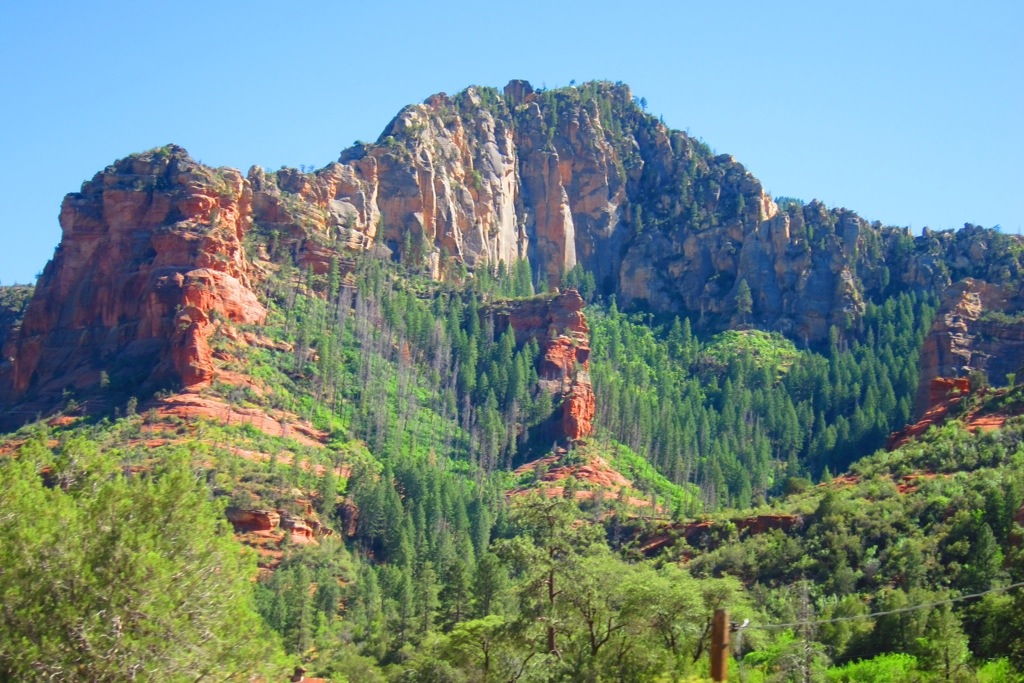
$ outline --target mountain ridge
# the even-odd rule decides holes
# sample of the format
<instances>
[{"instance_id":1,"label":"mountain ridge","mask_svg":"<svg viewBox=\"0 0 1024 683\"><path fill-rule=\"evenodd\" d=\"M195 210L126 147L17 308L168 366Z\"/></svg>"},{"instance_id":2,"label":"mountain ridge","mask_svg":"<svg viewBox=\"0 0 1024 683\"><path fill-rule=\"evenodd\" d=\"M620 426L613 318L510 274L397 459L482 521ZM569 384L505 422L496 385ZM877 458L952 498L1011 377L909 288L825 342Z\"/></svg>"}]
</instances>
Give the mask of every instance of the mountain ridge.
<instances>
[{"instance_id":1,"label":"mountain ridge","mask_svg":"<svg viewBox=\"0 0 1024 683\"><path fill-rule=\"evenodd\" d=\"M0 439L0 505L11 512L0 531L0 589L8 618L0 620L0 679L69 672L88 680L195 680L198 671L279 679L307 667L334 680L687 680L708 673L702 658L715 609L767 626L815 618L845 622L812 634L748 630L736 653L756 680L844 675L863 664L905 679L963 673L994 681L1022 665L1021 593L961 605L955 596L1010 588L1021 578L1023 388L1016 379L1023 337L1022 240L974 226L917 236L814 202L771 198L740 163L647 116L625 86L599 83L545 92L515 81L503 91L475 87L404 108L374 144L358 144L318 171L208 168L172 144L118 160L63 200L61 242L33 292L0 288L0 422L23 428Z\"/></svg>"},{"instance_id":2,"label":"mountain ridge","mask_svg":"<svg viewBox=\"0 0 1024 683\"><path fill-rule=\"evenodd\" d=\"M714 330L745 323L779 331L804 344L823 344L833 329L841 338L856 334L865 301L904 288L941 295L951 283L968 275L1003 290L1003 307L1011 316L1021 309L1022 239L975 227L912 237L907 230L870 224L848 210L789 201L780 208L742 165L644 113L626 86L595 82L552 91L536 91L525 81L512 81L503 90L472 87L454 96L439 94L403 109L385 128L376 144L358 144L317 172L212 169L195 163L182 148L170 145L118 161L65 199L60 217L65 236L43 273L20 330L9 339L0 372L0 401L21 401L30 394L55 394L95 383L102 364L114 356L137 371L123 383L147 386L207 384L212 376L205 344L212 314L250 323L262 315L253 291L267 265L289 256L300 268L326 275L333 261L363 250L377 250L442 280L528 258L537 282L555 286L577 266L591 274L599 296L616 296L622 306L692 317L697 329ZM938 359L921 382L962 370ZM259 241L266 249L247 254L244 246ZM976 355L981 367L999 352ZM744 285L752 294L748 303L738 303ZM146 378L139 371L148 364L156 367Z\"/></svg>"}]
</instances>

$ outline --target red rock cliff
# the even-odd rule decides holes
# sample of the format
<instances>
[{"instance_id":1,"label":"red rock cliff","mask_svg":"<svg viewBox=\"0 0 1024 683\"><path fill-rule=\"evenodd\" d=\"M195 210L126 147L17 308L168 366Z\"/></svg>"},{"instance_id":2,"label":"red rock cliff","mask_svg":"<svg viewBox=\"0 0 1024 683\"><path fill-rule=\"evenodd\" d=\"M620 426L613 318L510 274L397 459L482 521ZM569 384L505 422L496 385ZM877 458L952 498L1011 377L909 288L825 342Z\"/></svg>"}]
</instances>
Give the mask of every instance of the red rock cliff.
<instances>
[{"instance_id":1,"label":"red rock cliff","mask_svg":"<svg viewBox=\"0 0 1024 683\"><path fill-rule=\"evenodd\" d=\"M552 437L561 441L577 441L592 434L595 409L595 399L589 375L589 328L582 310L584 303L576 289L569 289L559 294L509 302L499 302L488 310L494 315L496 333L501 334L511 326L519 346L535 338L539 342L541 353L537 364L540 386L562 400L561 406L554 419L557 425Z\"/></svg>"},{"instance_id":2,"label":"red rock cliff","mask_svg":"<svg viewBox=\"0 0 1024 683\"><path fill-rule=\"evenodd\" d=\"M986 373L993 385L1003 385L1007 373L1017 372L1024 358L1024 324L1018 323L1015 315L1000 317L1001 313L1015 314L1024 308L1024 298L1011 287L997 285L971 278L967 278L948 287L944 294L941 304L921 351L917 412L919 417L935 404L933 393L935 379L946 377L964 377L973 370L980 370Z\"/></svg>"},{"instance_id":3,"label":"red rock cliff","mask_svg":"<svg viewBox=\"0 0 1024 683\"><path fill-rule=\"evenodd\" d=\"M242 174L230 169L212 169L194 162L182 148L171 145L120 160L84 184L80 192L67 195L61 208L62 241L38 282L17 337L8 344L7 362L0 368L0 401L8 404L60 395L64 390L89 391L99 385L100 370L108 372L112 384L138 390L176 382L186 386L208 383L214 374L207 340L217 317L242 323L261 322L267 313L250 288L250 270L241 242L251 223L251 192Z\"/></svg>"}]
</instances>

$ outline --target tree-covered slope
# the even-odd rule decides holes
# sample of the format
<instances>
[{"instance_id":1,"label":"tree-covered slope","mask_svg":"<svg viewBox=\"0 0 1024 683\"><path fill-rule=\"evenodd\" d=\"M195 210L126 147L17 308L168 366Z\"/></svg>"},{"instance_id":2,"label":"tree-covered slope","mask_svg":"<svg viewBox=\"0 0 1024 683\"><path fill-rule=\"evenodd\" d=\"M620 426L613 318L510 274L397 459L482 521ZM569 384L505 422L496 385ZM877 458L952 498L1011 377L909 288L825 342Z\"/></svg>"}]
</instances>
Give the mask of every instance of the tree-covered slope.
<instances>
[{"instance_id":1,"label":"tree-covered slope","mask_svg":"<svg viewBox=\"0 0 1024 683\"><path fill-rule=\"evenodd\" d=\"M736 676L749 680L1012 680L1024 663L1017 622L1022 479L1019 366L1021 240L977 227L917 237L814 202L772 200L738 162L650 117L624 86L598 83L544 92L515 81L503 91L475 88L404 109L374 144L360 143L317 172L210 169L171 144L118 161L64 201L62 242L34 291L1 291L0 420L17 428L0 441L0 679L136 680L281 679L297 664L335 681L674 681L706 678L711 614L722 607L749 625L735 640ZM893 452L880 449L933 399L943 401L946 425L915 429ZM935 376L970 374L946 385L966 394L931 396Z\"/></svg>"}]
</instances>

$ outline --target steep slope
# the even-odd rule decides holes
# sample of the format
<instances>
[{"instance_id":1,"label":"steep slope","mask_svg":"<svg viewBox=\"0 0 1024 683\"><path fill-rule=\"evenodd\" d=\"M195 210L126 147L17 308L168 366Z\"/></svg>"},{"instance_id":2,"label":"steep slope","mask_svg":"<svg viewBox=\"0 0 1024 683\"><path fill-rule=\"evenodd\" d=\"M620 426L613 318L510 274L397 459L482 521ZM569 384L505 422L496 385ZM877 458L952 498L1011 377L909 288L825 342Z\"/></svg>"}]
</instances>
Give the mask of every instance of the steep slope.
<instances>
[{"instance_id":1,"label":"steep slope","mask_svg":"<svg viewBox=\"0 0 1024 683\"><path fill-rule=\"evenodd\" d=\"M170 146L118 161L83 185L81 192L67 195L61 209L62 240L39 280L21 326L0 369L0 401L8 405L30 398L19 414L31 418L37 408L50 408L65 391L87 393L107 381L116 389L143 394L170 383L187 387L208 384L214 374L207 339L220 319L243 323L261 322L267 313L251 289L251 270L241 243L251 224L251 190L238 171L210 169L191 160L181 148Z\"/></svg>"},{"instance_id":2,"label":"steep slope","mask_svg":"<svg viewBox=\"0 0 1024 683\"><path fill-rule=\"evenodd\" d=\"M503 91L473 87L455 96L437 95L405 109L387 126L376 144L360 144L343 152L339 162L314 173L250 171L258 222L286 237L299 259L325 266L324 245L340 242L351 247L386 245L397 259L426 266L435 277L446 277L455 261L472 269L526 257L550 285L578 264L592 273L601 293L662 312L689 313L713 329L737 322L755 322L809 343L825 340L832 325L846 331L861 315L865 298L877 299L903 286L938 292L967 274L1001 284L1020 276L1020 240L972 227L959 234L929 233L914 239L907 230L870 224L851 211L789 201L781 209L747 170L728 155L713 155L705 144L668 128L639 109L626 86L600 83L537 93L527 83L514 81ZM744 279L753 292L750 312L739 311L735 299Z\"/></svg>"},{"instance_id":3,"label":"steep slope","mask_svg":"<svg viewBox=\"0 0 1024 683\"><path fill-rule=\"evenodd\" d=\"M402 110L374 144L357 144L317 173L216 170L199 165L173 144L116 162L65 199L61 214L63 236L0 366L0 402L20 406L5 418L14 425L69 398L97 400L93 389L106 382L117 391L144 394L163 386L204 386L214 379L208 339L221 322L258 323L266 314L253 289L282 263L325 276L335 263L340 277L352 275L352 254L369 249L440 280L454 282L528 258L537 284L557 285L575 267L587 271L600 295L615 295L622 306L691 317L697 332L748 324L781 332L802 344L823 346L833 329L840 343L859 336L866 303L906 290L937 295L967 276L1006 293L1003 314L1014 320L1022 305L1016 287L1024 270L1022 239L975 227L914 237L906 230L870 224L851 211L787 200L780 207L742 165L644 113L626 86L599 82L551 91L534 91L526 82L512 81L503 91L472 87L454 96L440 94ZM1008 360L953 366L937 352L929 353L923 387L934 376L975 366L1005 375ZM1020 330L1003 325L1010 346L979 347L978 359L1010 355ZM253 248L250 260L242 246L247 237Z\"/></svg>"},{"instance_id":4,"label":"steep slope","mask_svg":"<svg viewBox=\"0 0 1024 683\"><path fill-rule=\"evenodd\" d=\"M1011 283L1000 286L972 278L965 278L946 289L941 305L922 350L920 385L918 393L918 413L925 411L933 404L930 397L934 379L948 377L966 377L972 370L983 371L994 383L1002 384L1008 374L1017 373L1024 365L1024 317L1020 313L1024 308L1024 293Z\"/></svg>"}]
</instances>

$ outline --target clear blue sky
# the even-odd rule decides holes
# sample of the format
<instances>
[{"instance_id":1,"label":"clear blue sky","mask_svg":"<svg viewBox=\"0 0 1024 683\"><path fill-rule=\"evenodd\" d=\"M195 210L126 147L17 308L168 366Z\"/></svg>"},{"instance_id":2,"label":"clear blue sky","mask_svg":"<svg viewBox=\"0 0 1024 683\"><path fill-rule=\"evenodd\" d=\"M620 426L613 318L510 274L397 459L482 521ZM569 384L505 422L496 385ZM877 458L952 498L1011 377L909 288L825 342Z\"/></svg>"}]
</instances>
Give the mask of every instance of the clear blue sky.
<instances>
[{"instance_id":1,"label":"clear blue sky","mask_svg":"<svg viewBox=\"0 0 1024 683\"><path fill-rule=\"evenodd\" d=\"M455 92L470 84L502 86L513 77L552 87L593 79L627 82L669 126L688 131L744 163L773 194L818 199L891 224L951 229L968 221L1017 233L1024 224L1024 39L1024 2L819 2L533 2L244 2L0 2L0 184L7 198L0 216L0 284L32 281L61 238L57 218L62 197L116 158L173 141L207 164L238 167L325 164L356 139L374 139L401 107L440 91Z\"/></svg>"}]
</instances>

